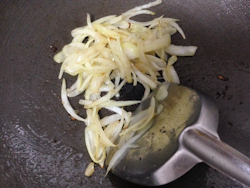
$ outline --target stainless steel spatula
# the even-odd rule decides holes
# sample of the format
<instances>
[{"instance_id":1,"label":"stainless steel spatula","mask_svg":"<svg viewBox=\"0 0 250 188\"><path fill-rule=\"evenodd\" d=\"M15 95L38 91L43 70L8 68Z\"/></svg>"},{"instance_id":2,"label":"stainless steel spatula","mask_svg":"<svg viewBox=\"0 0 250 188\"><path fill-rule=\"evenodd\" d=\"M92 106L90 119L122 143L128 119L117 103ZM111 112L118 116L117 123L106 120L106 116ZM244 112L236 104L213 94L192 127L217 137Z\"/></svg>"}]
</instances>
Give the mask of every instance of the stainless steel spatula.
<instances>
[{"instance_id":1,"label":"stainless steel spatula","mask_svg":"<svg viewBox=\"0 0 250 188\"><path fill-rule=\"evenodd\" d=\"M112 170L114 174L128 181L138 184L150 186L156 186L166 184L180 177L193 167L196 163L204 162L214 168L226 175L235 179L243 184L250 186L250 159L220 140L217 131L219 116L218 109L214 101L206 94L183 86L171 83L162 83L154 93L159 92L159 88L164 88L168 90L168 97L159 103L163 105L164 109L154 120L154 124L151 129L144 134L135 144L141 147L129 150L126 155ZM138 107L137 112L148 107L149 103L147 99ZM106 165L111 158L112 152L107 158Z\"/></svg>"}]
</instances>

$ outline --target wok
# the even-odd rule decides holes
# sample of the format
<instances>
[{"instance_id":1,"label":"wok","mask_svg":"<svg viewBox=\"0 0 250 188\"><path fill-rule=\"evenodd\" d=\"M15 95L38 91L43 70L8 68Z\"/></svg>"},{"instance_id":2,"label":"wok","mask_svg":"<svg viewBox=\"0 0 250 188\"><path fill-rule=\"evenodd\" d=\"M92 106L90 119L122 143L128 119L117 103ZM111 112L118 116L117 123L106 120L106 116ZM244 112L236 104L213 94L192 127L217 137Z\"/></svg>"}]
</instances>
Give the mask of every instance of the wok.
<instances>
[{"instance_id":1,"label":"wok","mask_svg":"<svg viewBox=\"0 0 250 188\"><path fill-rule=\"evenodd\" d=\"M61 80L57 79L60 66L53 61L53 57L58 50L71 41L70 31L75 28L86 24L86 13L90 13L94 19L111 14L120 14L129 9L150 1L145 1L85 0L23 1L5 1L0 2L0 91L0 127L0 187L122 187L141 187L122 180L111 174L105 178L105 171L97 167L92 177L85 177L84 172L90 160L84 142L84 127L82 123L71 120L61 104L60 94ZM185 1L166 0L159 6L152 8L157 14L180 19L180 24L188 39L184 40L177 34L173 37L173 44L195 45L199 47L195 57L179 58L175 67L183 85L201 90L211 95L216 101L220 110L220 120L218 132L221 139L250 158L250 101L250 36L249 32L250 22L250 1L246 0L233 1L229 0L213 0L197 1L193 0ZM175 181L161 187L243 187L242 185L211 168L204 164L198 164L189 172ZM129 88L124 90L123 97L134 90ZM138 20L146 20L149 16L139 16ZM77 107L77 102L72 104Z\"/></svg>"}]
</instances>

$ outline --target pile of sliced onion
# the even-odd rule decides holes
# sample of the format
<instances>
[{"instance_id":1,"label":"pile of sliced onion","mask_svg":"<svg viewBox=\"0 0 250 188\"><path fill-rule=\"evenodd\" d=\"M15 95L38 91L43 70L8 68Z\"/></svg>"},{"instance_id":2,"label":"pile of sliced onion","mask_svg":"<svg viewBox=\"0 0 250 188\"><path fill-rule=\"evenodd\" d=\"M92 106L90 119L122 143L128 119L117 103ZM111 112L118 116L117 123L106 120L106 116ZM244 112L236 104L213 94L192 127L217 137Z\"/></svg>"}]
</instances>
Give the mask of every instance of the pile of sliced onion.
<instances>
[{"instance_id":1,"label":"pile of sliced onion","mask_svg":"<svg viewBox=\"0 0 250 188\"><path fill-rule=\"evenodd\" d=\"M118 147L118 151L110 162L108 172L128 148L135 147L133 144L151 125L151 120L158 112L155 107L155 98L151 98L151 106L135 116L130 116L133 114L122 107L140 103L142 101L116 101L112 99L119 96L119 92L126 83L131 83L135 86L139 83L143 85L145 89L143 100L147 97L152 89L155 89L159 84L158 78L162 76L166 82L171 82L180 83L179 78L173 66L177 60L177 56L193 56L198 48L194 46L178 46L171 43L171 36L177 32L179 32L185 40L185 34L176 22L178 20L170 18L159 17L147 22L140 22L130 19L136 15L145 14L155 15L147 8L161 4L161 0L156 1L140 6L134 8L118 16L114 15L107 16L92 22L88 13L87 16L87 25L74 29L71 33L73 38L72 42L64 46L62 50L54 56L54 60L58 63L62 63L59 75L60 80L65 72L72 76L77 76L76 82L67 89L65 79L63 79L61 95L63 105L68 113L77 120L84 122L86 126L85 133L85 140L86 146L92 161L103 166L107 153L111 147ZM79 95L84 92L84 98L78 102L86 109L87 117L82 117L77 114L77 110L73 109L67 97L74 97ZM103 108L113 111L113 115L100 119L98 112ZM165 98L168 93L164 93L157 96L160 99ZM88 170L87 175L91 175L94 170ZM93 163L88 169L93 169Z\"/></svg>"}]
</instances>

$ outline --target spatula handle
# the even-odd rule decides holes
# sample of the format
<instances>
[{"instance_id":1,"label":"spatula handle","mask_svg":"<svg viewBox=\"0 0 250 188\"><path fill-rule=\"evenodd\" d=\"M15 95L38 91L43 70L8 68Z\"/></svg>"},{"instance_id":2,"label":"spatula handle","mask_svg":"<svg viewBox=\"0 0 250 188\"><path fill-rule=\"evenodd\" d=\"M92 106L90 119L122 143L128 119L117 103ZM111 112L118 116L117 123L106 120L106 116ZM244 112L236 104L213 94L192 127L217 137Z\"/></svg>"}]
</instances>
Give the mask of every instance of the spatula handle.
<instances>
[{"instance_id":1,"label":"spatula handle","mask_svg":"<svg viewBox=\"0 0 250 188\"><path fill-rule=\"evenodd\" d=\"M250 186L250 159L238 151L233 148L212 135L201 130L194 129L190 129L185 132L183 136L183 140L185 147L197 157L199 158L210 166L219 171L230 177L231 177L248 186Z\"/></svg>"}]
</instances>

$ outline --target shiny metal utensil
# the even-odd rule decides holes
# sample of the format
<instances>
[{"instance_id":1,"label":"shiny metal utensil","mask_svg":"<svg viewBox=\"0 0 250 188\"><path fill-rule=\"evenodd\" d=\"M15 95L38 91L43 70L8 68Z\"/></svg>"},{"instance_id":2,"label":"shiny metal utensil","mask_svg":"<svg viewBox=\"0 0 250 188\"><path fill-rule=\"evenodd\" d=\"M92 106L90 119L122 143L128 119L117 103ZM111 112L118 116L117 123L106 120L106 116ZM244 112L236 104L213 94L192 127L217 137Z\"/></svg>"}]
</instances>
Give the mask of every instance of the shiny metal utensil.
<instances>
[{"instance_id":1,"label":"shiny metal utensil","mask_svg":"<svg viewBox=\"0 0 250 188\"><path fill-rule=\"evenodd\" d=\"M130 149L121 161L112 169L112 173L128 181L138 184L150 186L156 186L166 184L180 177L193 167L196 163L204 162L214 168L226 175L246 185L250 186L250 159L220 140L217 131L219 116L218 109L214 101L207 95L203 93L180 85L164 83L154 92L155 94L159 88L164 88L168 90L168 95L166 99L158 102L164 106L163 110L154 120L154 124L151 129L142 136L135 144L141 146L136 149ZM147 99L138 107L137 112L148 107L149 103ZM107 157L107 165L112 154Z\"/></svg>"}]
</instances>

